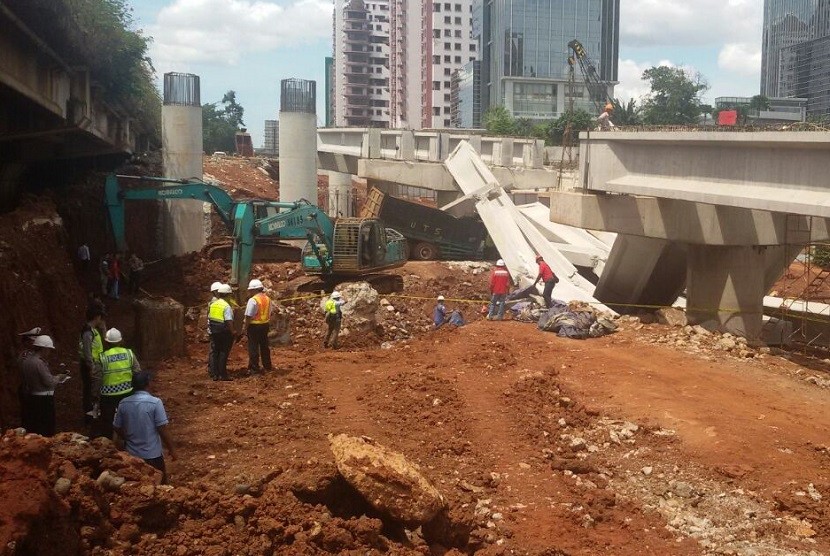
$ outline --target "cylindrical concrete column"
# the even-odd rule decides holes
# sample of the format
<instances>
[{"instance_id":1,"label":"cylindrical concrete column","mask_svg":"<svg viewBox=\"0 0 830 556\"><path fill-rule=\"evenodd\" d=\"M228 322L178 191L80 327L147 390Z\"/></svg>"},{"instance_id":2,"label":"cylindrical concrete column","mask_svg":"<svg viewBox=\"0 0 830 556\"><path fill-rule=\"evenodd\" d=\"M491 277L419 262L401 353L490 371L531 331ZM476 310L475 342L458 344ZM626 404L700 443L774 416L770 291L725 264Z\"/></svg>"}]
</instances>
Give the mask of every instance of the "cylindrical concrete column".
<instances>
[{"instance_id":1,"label":"cylindrical concrete column","mask_svg":"<svg viewBox=\"0 0 830 556\"><path fill-rule=\"evenodd\" d=\"M687 312L691 322L702 324L710 323L721 330L752 339L758 338L761 334L763 311L763 298L766 292L765 282L766 248L757 246L726 246L690 245L688 249Z\"/></svg>"},{"instance_id":2,"label":"cylindrical concrete column","mask_svg":"<svg viewBox=\"0 0 830 556\"><path fill-rule=\"evenodd\" d=\"M200 100L200 81L198 75L167 72L164 76L164 101L162 109L162 155L164 176L168 178L203 178L202 164L203 146L202 123L202 110ZM208 233L209 219L205 214L204 202L190 200L163 201L160 226L160 245L163 256L177 255L200 250L204 247Z\"/></svg>"},{"instance_id":3,"label":"cylindrical concrete column","mask_svg":"<svg viewBox=\"0 0 830 556\"><path fill-rule=\"evenodd\" d=\"M352 216L351 209L352 204L351 201L352 178L351 174L330 171L328 174L328 215L334 217L347 217Z\"/></svg>"},{"instance_id":4,"label":"cylindrical concrete column","mask_svg":"<svg viewBox=\"0 0 830 556\"><path fill-rule=\"evenodd\" d=\"M279 159L280 167L279 200L287 202L305 199L314 204L318 204L317 189L317 133L316 110L316 82L298 79L286 79L281 81L281 99L279 135L280 152Z\"/></svg>"}]
</instances>

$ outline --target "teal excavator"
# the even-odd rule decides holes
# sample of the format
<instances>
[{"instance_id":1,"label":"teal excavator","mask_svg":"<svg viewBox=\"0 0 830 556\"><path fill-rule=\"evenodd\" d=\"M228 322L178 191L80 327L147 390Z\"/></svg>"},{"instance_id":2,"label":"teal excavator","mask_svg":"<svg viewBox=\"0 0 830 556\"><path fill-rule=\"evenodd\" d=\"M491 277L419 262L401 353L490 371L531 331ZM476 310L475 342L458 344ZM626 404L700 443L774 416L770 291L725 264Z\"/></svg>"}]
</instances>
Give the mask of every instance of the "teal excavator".
<instances>
[{"instance_id":1,"label":"teal excavator","mask_svg":"<svg viewBox=\"0 0 830 556\"><path fill-rule=\"evenodd\" d=\"M326 288L331 288L336 282L357 279L366 280L379 290L386 293L399 290L403 283L399 276L376 273L403 266L407 259L407 241L398 231L387 228L377 218L340 218L334 221L319 208L305 200L282 202L255 199L236 201L222 188L195 179L179 180L155 177L127 176L111 174L107 177L105 187L106 202L117 249L127 251L125 227L125 200L198 200L211 204L232 235L230 254L232 265L230 281L232 287L247 283L253 262L280 262L297 259L298 249L278 240L307 240L300 254L303 269L307 274L321 278ZM159 186L121 188L121 180L136 181Z\"/></svg>"}]
</instances>

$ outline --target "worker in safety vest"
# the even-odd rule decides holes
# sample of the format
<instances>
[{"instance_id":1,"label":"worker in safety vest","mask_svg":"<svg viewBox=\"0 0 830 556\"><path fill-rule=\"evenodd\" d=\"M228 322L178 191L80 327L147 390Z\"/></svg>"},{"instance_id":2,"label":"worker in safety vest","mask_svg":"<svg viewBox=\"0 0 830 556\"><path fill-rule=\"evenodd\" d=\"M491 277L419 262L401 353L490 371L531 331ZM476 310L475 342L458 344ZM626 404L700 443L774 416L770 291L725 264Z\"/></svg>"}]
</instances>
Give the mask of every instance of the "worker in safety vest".
<instances>
[{"instance_id":1,"label":"worker in safety vest","mask_svg":"<svg viewBox=\"0 0 830 556\"><path fill-rule=\"evenodd\" d=\"M111 328L106 333L104 339L108 348L102 352L100 357L102 374L101 387L99 430L98 435L111 439L113 435L113 419L119 402L133 392L132 381L133 373L141 370L139 363L133 351L120 345L123 340L121 332L115 328Z\"/></svg>"},{"instance_id":2,"label":"worker in safety vest","mask_svg":"<svg viewBox=\"0 0 830 556\"><path fill-rule=\"evenodd\" d=\"M213 359L210 374L212 380L231 380L227 373L227 362L234 338L233 333L234 326L233 317L233 311L228 299L232 292L231 286L227 284L221 284L216 293L217 297L210 304L208 312L208 320L212 349Z\"/></svg>"},{"instance_id":3,"label":"worker in safety vest","mask_svg":"<svg viewBox=\"0 0 830 556\"><path fill-rule=\"evenodd\" d=\"M208 374L212 379L215 355L214 348L214 343L211 336L210 321L208 317L207 322L207 332L210 343L210 348L208 360ZM218 299L217 294L218 289L221 287L222 283L218 281L211 283L210 291L212 296L207 307L208 312L209 312L211 304Z\"/></svg>"},{"instance_id":4,"label":"worker in safety vest","mask_svg":"<svg viewBox=\"0 0 830 556\"><path fill-rule=\"evenodd\" d=\"M327 333L323 343L324 348L331 346L334 350L338 348L338 337L342 320L342 307L346 302L342 297L341 292L334 290L329 298L325 303L324 307L326 323L328 327Z\"/></svg>"},{"instance_id":5,"label":"worker in safety vest","mask_svg":"<svg viewBox=\"0 0 830 556\"><path fill-rule=\"evenodd\" d=\"M85 421L89 425L100 413L99 397L100 398L102 374L101 365L101 355L103 351L103 341L100 329L103 322L103 311L94 305L87 309L86 322L81 330L78 347L78 352L82 385L82 405Z\"/></svg>"},{"instance_id":6,"label":"worker in safety vest","mask_svg":"<svg viewBox=\"0 0 830 556\"><path fill-rule=\"evenodd\" d=\"M272 309L272 305L270 297L264 293L264 287L261 281L253 278L248 285L248 291L253 293L247 303L245 311L245 319L243 327L243 335L247 330L249 360L248 367L248 375L260 374L260 355L262 360L262 367L264 371L272 371L272 366L268 338L269 326Z\"/></svg>"}]
</instances>

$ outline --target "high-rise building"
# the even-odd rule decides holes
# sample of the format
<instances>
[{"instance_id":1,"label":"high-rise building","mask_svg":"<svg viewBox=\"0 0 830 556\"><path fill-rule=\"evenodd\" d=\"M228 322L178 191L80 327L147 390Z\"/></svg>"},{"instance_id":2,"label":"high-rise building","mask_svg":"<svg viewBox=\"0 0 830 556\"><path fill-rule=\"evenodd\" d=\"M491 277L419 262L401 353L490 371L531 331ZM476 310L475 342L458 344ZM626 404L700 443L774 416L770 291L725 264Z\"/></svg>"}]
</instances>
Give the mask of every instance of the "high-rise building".
<instances>
[{"instance_id":1,"label":"high-rise building","mask_svg":"<svg viewBox=\"0 0 830 556\"><path fill-rule=\"evenodd\" d=\"M390 106L391 128L417 129L421 127L422 102L421 77L422 7L425 0L390 0L390 90L391 94Z\"/></svg>"},{"instance_id":2,"label":"high-rise building","mask_svg":"<svg viewBox=\"0 0 830 556\"><path fill-rule=\"evenodd\" d=\"M472 61L454 72L451 87L451 127L470 129L481 128L481 63L477 61Z\"/></svg>"},{"instance_id":3,"label":"high-rise building","mask_svg":"<svg viewBox=\"0 0 830 556\"><path fill-rule=\"evenodd\" d=\"M390 33L389 0L335 0L334 21L334 81L333 94L334 120L336 126L390 127Z\"/></svg>"},{"instance_id":4,"label":"high-rise building","mask_svg":"<svg viewBox=\"0 0 830 556\"><path fill-rule=\"evenodd\" d=\"M452 106L451 93L452 77L455 71L461 69L467 62L478 60L478 49L477 42L472 35L472 0L454 0L450 2L424 1L422 8L422 47L421 54L422 112L421 125L425 128L442 128L451 127L451 112Z\"/></svg>"},{"instance_id":5,"label":"high-rise building","mask_svg":"<svg viewBox=\"0 0 830 556\"><path fill-rule=\"evenodd\" d=\"M279 155L279 120L265 120L264 125L264 132L263 149L267 154L277 156Z\"/></svg>"},{"instance_id":6,"label":"high-rise building","mask_svg":"<svg viewBox=\"0 0 830 556\"><path fill-rule=\"evenodd\" d=\"M807 99L807 116L830 116L830 0L765 0L762 51L761 94L769 97L799 97Z\"/></svg>"},{"instance_id":7,"label":"high-rise building","mask_svg":"<svg viewBox=\"0 0 830 556\"><path fill-rule=\"evenodd\" d=\"M568 106L569 42L575 38L582 43L596 65L600 78L609 84L611 94L618 78L619 32L619 0L475 0L473 10L474 27L473 32L482 50L481 55L482 107L504 105L514 117L538 120L555 118L565 112ZM593 110L593 105L578 73L574 95L575 106Z\"/></svg>"}]
</instances>

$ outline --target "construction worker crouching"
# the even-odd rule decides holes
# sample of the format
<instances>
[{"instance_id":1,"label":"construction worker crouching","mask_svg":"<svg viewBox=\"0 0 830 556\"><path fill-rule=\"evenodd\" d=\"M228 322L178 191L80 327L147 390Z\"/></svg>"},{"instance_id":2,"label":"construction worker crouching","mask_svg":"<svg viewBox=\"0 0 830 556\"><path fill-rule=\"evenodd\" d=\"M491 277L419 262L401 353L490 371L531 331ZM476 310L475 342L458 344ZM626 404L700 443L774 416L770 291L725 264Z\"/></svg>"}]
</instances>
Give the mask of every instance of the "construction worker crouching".
<instances>
[{"instance_id":1,"label":"construction worker crouching","mask_svg":"<svg viewBox=\"0 0 830 556\"><path fill-rule=\"evenodd\" d=\"M111 328L106 333L104 339L108 346L108 350L102 352L100 357L102 374L101 383L99 435L111 439L113 435L113 419L119 403L133 392L132 380L133 373L141 370L138 360L132 350L119 345L123 340L121 332L115 328Z\"/></svg>"},{"instance_id":2,"label":"construction worker crouching","mask_svg":"<svg viewBox=\"0 0 830 556\"><path fill-rule=\"evenodd\" d=\"M326 323L328 327L327 333L322 347L327 348L330 344L333 349L338 349L338 337L341 326L342 318L342 307L346 302L342 297L341 292L334 290L324 305Z\"/></svg>"},{"instance_id":3,"label":"construction worker crouching","mask_svg":"<svg viewBox=\"0 0 830 556\"><path fill-rule=\"evenodd\" d=\"M232 287L227 284L221 284L216 292L217 298L209 304L208 321L213 357L212 366L210 373L212 380L231 380L227 373L227 362L234 338L233 333L233 310L227 298L232 294Z\"/></svg>"},{"instance_id":4,"label":"construction worker crouching","mask_svg":"<svg viewBox=\"0 0 830 556\"><path fill-rule=\"evenodd\" d=\"M264 371L272 371L272 366L268 336L272 306L270 297L264 293L264 286L260 280L252 279L248 286L248 291L253 293L247 303L245 311L245 319L243 327L243 335L247 332L249 361L248 366L248 375L260 374L260 355L262 360L262 367Z\"/></svg>"}]
</instances>

